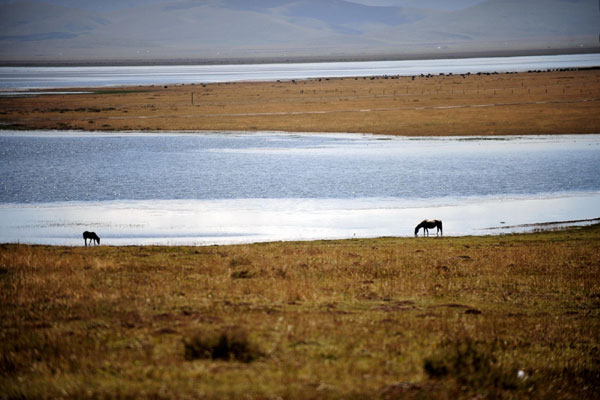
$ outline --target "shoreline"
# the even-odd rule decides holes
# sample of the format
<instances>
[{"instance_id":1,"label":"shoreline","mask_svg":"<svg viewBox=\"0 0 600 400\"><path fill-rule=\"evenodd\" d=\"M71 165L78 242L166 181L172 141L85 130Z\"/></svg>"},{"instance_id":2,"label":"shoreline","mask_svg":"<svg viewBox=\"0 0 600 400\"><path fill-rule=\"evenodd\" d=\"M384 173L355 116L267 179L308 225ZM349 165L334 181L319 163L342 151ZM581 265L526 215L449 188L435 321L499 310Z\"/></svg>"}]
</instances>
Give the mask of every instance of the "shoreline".
<instances>
[{"instance_id":1,"label":"shoreline","mask_svg":"<svg viewBox=\"0 0 600 400\"><path fill-rule=\"evenodd\" d=\"M177 248L192 247L206 248L211 247L227 247L273 245L292 246L298 244L310 244L328 242L367 241L422 239L475 240L490 238L496 238L530 236L539 234L566 233L583 229L594 229L600 226L600 217L560 221L539 222L482 228L478 230L498 233L447 235L449 234L436 235L434 228L427 237L421 231L417 237L410 234L402 235L368 236L343 237L303 238L275 240L244 241L240 242L196 244L184 243L174 244L157 242L122 244L105 243L112 237L100 236L103 241L102 246L115 248L148 247L173 247ZM19 245L37 247L35 246L54 247L81 247L79 243L81 239L77 234L77 243L52 243L28 242L19 240L13 241L0 241L0 247ZM513 229L505 232L500 232L505 229Z\"/></svg>"},{"instance_id":2,"label":"shoreline","mask_svg":"<svg viewBox=\"0 0 600 400\"><path fill-rule=\"evenodd\" d=\"M427 215L444 221L444 237L483 237L551 230L564 227L597 225L600 217L597 205L600 191L585 195L563 196L551 198L493 199L480 199L458 202L436 202L424 204L396 199L296 199L154 200L67 201L52 203L0 203L0 242L10 243L14 242L51 245L79 245L82 230L96 231L107 245L191 245L195 246L230 245L277 242L360 239L369 239L385 237L408 238L414 235L414 226Z\"/></svg>"},{"instance_id":3,"label":"shoreline","mask_svg":"<svg viewBox=\"0 0 600 400\"><path fill-rule=\"evenodd\" d=\"M429 236L422 236L414 237L410 235L342 238L325 238L303 239L277 240L249 242L236 242L220 244L180 244L158 243L126 244L107 244L103 243L99 246L115 248L131 248L162 247L179 248L196 247L200 248L221 247L257 246L262 245L278 245L291 246L301 244L309 244L329 242L366 241L398 240L421 239L442 240L446 239L453 240L476 240L482 238L526 237L540 234L561 233L567 233L586 228L593 229L600 226L600 217L580 220L545 222L518 225L483 228L482 230L498 231L511 228L525 228L529 230L502 232L478 235L473 234L467 235L446 235L438 236L432 231ZM29 242L17 240L18 241L0 241L0 246L23 246L53 248L74 248L83 247L79 244L62 244ZM101 240L107 240L101 236Z\"/></svg>"},{"instance_id":4,"label":"shoreline","mask_svg":"<svg viewBox=\"0 0 600 400\"><path fill-rule=\"evenodd\" d=\"M531 233L541 231L550 231L574 228L575 227L588 226L600 224L600 217L592 218L563 221L555 221L531 223L515 225L499 226L485 228L485 230L498 230L520 228L530 228L534 231L524 232L507 232L510 234ZM503 236L503 233L499 234ZM496 236L495 234L490 236Z\"/></svg>"}]
</instances>

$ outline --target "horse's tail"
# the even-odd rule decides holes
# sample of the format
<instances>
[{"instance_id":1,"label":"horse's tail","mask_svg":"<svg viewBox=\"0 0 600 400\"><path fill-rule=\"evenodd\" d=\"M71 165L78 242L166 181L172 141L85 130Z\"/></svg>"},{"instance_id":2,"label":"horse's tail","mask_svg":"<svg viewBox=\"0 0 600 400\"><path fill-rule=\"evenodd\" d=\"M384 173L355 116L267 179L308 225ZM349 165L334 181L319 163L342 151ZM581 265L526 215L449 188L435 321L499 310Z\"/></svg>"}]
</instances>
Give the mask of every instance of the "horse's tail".
<instances>
[{"instance_id":1,"label":"horse's tail","mask_svg":"<svg viewBox=\"0 0 600 400\"><path fill-rule=\"evenodd\" d=\"M441 219L439 222L439 227L441 236L443 236L443 227Z\"/></svg>"}]
</instances>

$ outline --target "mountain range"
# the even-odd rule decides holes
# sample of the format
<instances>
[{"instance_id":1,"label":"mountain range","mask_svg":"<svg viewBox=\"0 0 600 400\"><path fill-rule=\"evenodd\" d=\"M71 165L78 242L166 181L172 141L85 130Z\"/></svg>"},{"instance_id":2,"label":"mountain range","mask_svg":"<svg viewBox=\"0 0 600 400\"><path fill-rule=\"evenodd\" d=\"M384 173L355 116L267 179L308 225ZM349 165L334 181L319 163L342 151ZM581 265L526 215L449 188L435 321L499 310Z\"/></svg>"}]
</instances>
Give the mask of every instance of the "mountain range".
<instances>
[{"instance_id":1,"label":"mountain range","mask_svg":"<svg viewBox=\"0 0 600 400\"><path fill-rule=\"evenodd\" d=\"M306 58L326 59L399 58L413 56L431 57L470 53L546 51L599 51L600 10L597 0L270 0L87 0L0 0L0 62L44 63L49 62L166 62L192 60L208 62L222 60L276 60L283 61Z\"/></svg>"}]
</instances>

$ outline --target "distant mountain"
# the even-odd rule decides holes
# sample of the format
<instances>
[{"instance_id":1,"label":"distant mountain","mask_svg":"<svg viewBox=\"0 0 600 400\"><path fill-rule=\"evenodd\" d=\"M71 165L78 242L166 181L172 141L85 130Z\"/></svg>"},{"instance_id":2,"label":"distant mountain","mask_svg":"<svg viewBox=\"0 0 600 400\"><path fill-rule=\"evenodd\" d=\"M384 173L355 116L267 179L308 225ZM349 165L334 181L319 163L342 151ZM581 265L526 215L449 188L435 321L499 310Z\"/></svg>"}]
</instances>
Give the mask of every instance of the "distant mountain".
<instances>
[{"instance_id":1,"label":"distant mountain","mask_svg":"<svg viewBox=\"0 0 600 400\"><path fill-rule=\"evenodd\" d=\"M110 24L108 20L96 14L86 12L79 9L50 5L44 2L32 1L24 1L0 6L0 40L25 41L41 41L55 39L63 39L76 37L82 34L94 31L103 25Z\"/></svg>"},{"instance_id":2,"label":"distant mountain","mask_svg":"<svg viewBox=\"0 0 600 400\"><path fill-rule=\"evenodd\" d=\"M85 11L103 13L123 9L163 2L166 0L42 0L45 4L61 6L67 8L76 8ZM0 4L17 3L24 1L18 0L0 0Z\"/></svg>"},{"instance_id":3,"label":"distant mountain","mask_svg":"<svg viewBox=\"0 0 600 400\"><path fill-rule=\"evenodd\" d=\"M410 10L397 7L378 7L368 6L337 0L323 1L317 0L292 1L282 6L273 8L271 12L282 16L293 22L301 24L306 21L318 21L338 33L354 35L359 35L379 26L387 26L392 27L417 21L422 19L428 14L422 11Z\"/></svg>"},{"instance_id":4,"label":"distant mountain","mask_svg":"<svg viewBox=\"0 0 600 400\"><path fill-rule=\"evenodd\" d=\"M498 50L505 50L531 48L543 49L577 47L593 47L599 50L598 43L598 35L600 28L600 15L597 1L581 0L489 0L462 10L431 16L408 26L402 25L370 33L366 36L374 40L382 40L402 37L407 43L418 43L422 46L427 46L432 49L439 48L443 50L478 50L485 47Z\"/></svg>"},{"instance_id":5,"label":"distant mountain","mask_svg":"<svg viewBox=\"0 0 600 400\"><path fill-rule=\"evenodd\" d=\"M454 11L466 8L487 1L485 0L349 0L349 1L360 4L374 6L384 6L388 7L392 6L397 7L407 7L427 9L442 11Z\"/></svg>"},{"instance_id":6,"label":"distant mountain","mask_svg":"<svg viewBox=\"0 0 600 400\"><path fill-rule=\"evenodd\" d=\"M436 0L112 0L97 1L87 0L0 0L0 62L23 61L31 62L152 60L165 61L176 59L202 60L233 59L291 59L300 57L343 58L450 54L456 52L506 51L567 48L598 49L598 30L600 19L597 0Z\"/></svg>"}]
</instances>

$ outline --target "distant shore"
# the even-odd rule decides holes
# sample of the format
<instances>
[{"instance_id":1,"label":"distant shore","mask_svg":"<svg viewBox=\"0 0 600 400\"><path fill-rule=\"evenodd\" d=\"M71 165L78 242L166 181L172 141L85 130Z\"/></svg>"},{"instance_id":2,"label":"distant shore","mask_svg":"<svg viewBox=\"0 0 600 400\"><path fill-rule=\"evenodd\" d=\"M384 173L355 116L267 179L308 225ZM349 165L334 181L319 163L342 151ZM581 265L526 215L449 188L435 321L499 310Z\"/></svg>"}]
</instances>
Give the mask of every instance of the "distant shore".
<instances>
[{"instance_id":1,"label":"distant shore","mask_svg":"<svg viewBox=\"0 0 600 400\"><path fill-rule=\"evenodd\" d=\"M378 54L326 55L318 56L310 55L259 57L228 57L196 58L159 58L103 59L91 60L87 59L45 60L30 60L24 59L6 60L0 60L0 66L112 66L146 66L169 65L213 65L236 64L304 63L333 62L391 61L406 60L457 59L532 56L540 56L578 54L591 54L600 53L600 47L594 48L577 48L539 49L480 51L446 52L442 51L434 53L408 53L404 54L386 53Z\"/></svg>"},{"instance_id":2,"label":"distant shore","mask_svg":"<svg viewBox=\"0 0 600 400\"><path fill-rule=\"evenodd\" d=\"M46 129L96 131L265 131L366 133L414 136L477 135L577 134L600 133L600 70L594 68L540 72L460 74L404 76L380 76L345 78L330 78L266 82L254 82L69 89L73 94L46 94L0 98L0 129ZM44 92L62 92L57 89Z\"/></svg>"}]
</instances>

